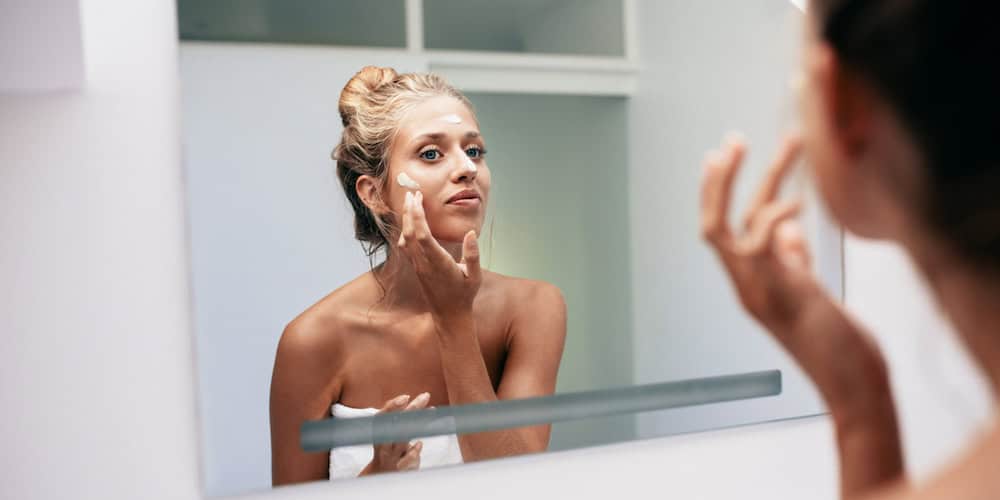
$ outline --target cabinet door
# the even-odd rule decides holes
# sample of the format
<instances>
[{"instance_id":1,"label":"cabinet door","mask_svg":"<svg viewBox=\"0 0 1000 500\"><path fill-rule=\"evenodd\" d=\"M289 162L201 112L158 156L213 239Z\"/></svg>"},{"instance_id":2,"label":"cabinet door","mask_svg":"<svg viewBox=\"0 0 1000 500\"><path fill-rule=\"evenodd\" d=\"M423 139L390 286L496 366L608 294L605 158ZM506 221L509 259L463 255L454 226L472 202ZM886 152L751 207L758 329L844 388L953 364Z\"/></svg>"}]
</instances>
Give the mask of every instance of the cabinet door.
<instances>
[{"instance_id":1,"label":"cabinet door","mask_svg":"<svg viewBox=\"0 0 1000 500\"><path fill-rule=\"evenodd\" d=\"M624 0L423 0L424 47L433 50L454 50L615 57L625 57Z\"/></svg>"},{"instance_id":2,"label":"cabinet door","mask_svg":"<svg viewBox=\"0 0 1000 500\"><path fill-rule=\"evenodd\" d=\"M351 0L328 1L324 0L178 0L178 24L181 40L190 40L288 43L403 48L406 44L405 0L381 0L377 1Z\"/></svg>"}]
</instances>

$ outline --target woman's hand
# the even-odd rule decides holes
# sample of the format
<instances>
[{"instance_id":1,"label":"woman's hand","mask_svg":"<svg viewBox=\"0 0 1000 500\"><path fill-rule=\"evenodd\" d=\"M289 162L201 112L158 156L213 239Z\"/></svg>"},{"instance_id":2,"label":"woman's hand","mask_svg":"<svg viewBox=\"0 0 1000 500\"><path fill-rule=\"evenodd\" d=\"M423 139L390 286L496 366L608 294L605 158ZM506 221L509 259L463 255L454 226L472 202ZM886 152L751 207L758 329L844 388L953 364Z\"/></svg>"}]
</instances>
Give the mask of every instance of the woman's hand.
<instances>
[{"instance_id":1,"label":"woman's hand","mask_svg":"<svg viewBox=\"0 0 1000 500\"><path fill-rule=\"evenodd\" d=\"M745 146L740 138L729 138L721 151L710 152L705 161L701 205L702 234L721 259L736 289L743 306L759 321L784 341L805 313L808 305L816 301L829 300L811 270L811 257L799 225L792 219L800 212L801 200L778 200L780 184L799 156L800 144L796 138L787 139L744 217L742 230L734 233L727 219L733 182L745 154Z\"/></svg>"},{"instance_id":2,"label":"woman's hand","mask_svg":"<svg viewBox=\"0 0 1000 500\"><path fill-rule=\"evenodd\" d=\"M373 445L374 450L373 459L359 475L367 475L386 472L414 470L418 469L420 465L420 454L422 450L422 441L417 441L413 443L401 442L377 444ZM424 392L411 401L409 395L401 395L386 402L378 413L424 409L429 401L429 393Z\"/></svg>"},{"instance_id":3,"label":"woman's hand","mask_svg":"<svg viewBox=\"0 0 1000 500\"><path fill-rule=\"evenodd\" d=\"M740 139L729 139L721 152L711 152L706 160L701 207L703 236L717 252L734 284L743 306L773 334L800 364L819 389L833 417L841 462L841 490L844 498L852 498L901 478L903 473L901 446L886 366L875 343L819 285L810 267L811 259L800 229L793 219L800 209L800 201L779 201L778 193L781 182L798 156L800 147L797 139L789 138L784 144L744 218L743 230L737 235L729 226L727 217L733 181L746 149Z\"/></svg>"},{"instance_id":4,"label":"woman's hand","mask_svg":"<svg viewBox=\"0 0 1000 500\"><path fill-rule=\"evenodd\" d=\"M430 231L422 204L423 196L419 191L415 193L407 192L402 221L402 231L397 245L409 258L417 275L424 294L436 318L450 318L455 315L471 314L473 302L481 284L482 277L479 262L479 250L475 231L470 231L464 236L461 261L456 263L451 255L439 244Z\"/></svg>"}]
</instances>

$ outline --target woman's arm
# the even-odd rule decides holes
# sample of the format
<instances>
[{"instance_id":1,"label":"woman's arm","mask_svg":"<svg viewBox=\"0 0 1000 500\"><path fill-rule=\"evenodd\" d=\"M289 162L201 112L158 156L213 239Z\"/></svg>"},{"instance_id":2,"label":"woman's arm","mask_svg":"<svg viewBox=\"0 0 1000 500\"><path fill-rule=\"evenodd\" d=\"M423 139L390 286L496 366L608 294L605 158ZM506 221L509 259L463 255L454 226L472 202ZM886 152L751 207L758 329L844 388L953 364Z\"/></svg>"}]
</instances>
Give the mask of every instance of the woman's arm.
<instances>
[{"instance_id":1,"label":"woman's arm","mask_svg":"<svg viewBox=\"0 0 1000 500\"><path fill-rule=\"evenodd\" d=\"M278 346L271 383L270 402L270 418L272 465L272 484L276 486L286 484L329 479L329 452L306 453L300 446L300 427L304 421L321 419L329 415L332 402L339 400L340 388L333 370L337 366L336 351L330 344L330 335L322 336L301 321L295 320L285 329Z\"/></svg>"},{"instance_id":2,"label":"woman's arm","mask_svg":"<svg viewBox=\"0 0 1000 500\"><path fill-rule=\"evenodd\" d=\"M436 319L444 373L450 404L464 404L505 399L515 399L549 395L554 392L566 334L566 307L559 289L549 284L534 284L520 303L525 305L514 311L515 318L510 330L508 352L498 390L494 392L478 344L474 322L470 316ZM536 426L477 433L460 436L459 440L464 459L468 461L542 451L548 447L551 425Z\"/></svg>"},{"instance_id":3,"label":"woman's arm","mask_svg":"<svg viewBox=\"0 0 1000 500\"><path fill-rule=\"evenodd\" d=\"M884 360L869 336L822 290L811 269L811 258L800 229L791 220L799 211L799 202L777 200L781 182L794 163L799 151L798 140L790 139L768 173L744 220L742 231L734 232L727 221L732 185L744 154L742 140L729 140L722 152L712 152L706 161L702 195L702 229L704 237L716 251L735 287L743 307L763 324L803 368L819 389L833 417L841 466L841 494L844 499L856 499L887 488L905 488L905 477L897 422Z\"/></svg>"},{"instance_id":4,"label":"woman's arm","mask_svg":"<svg viewBox=\"0 0 1000 500\"><path fill-rule=\"evenodd\" d=\"M476 236L472 231L466 234L463 242L461 262L457 263L432 236L426 220L422 204L422 193L407 193L401 234L398 247L409 256L431 310L438 336L443 371L450 403L455 405L543 395L553 392L565 336L565 305L558 290L550 285L539 286L534 295L517 302L531 304L513 313L518 319L512 327L508 356L498 390L494 391L480 349L473 312L473 304L482 280ZM459 436L459 441L464 460L469 461L545 450L548 443L549 425L494 431Z\"/></svg>"},{"instance_id":5,"label":"woman's arm","mask_svg":"<svg viewBox=\"0 0 1000 500\"><path fill-rule=\"evenodd\" d=\"M794 326L786 330L776 328L772 331L816 385L828 407L834 424L841 467L840 474L841 497L845 499L863 498L874 489L907 485L896 413L891 391L888 369L880 352L870 336L846 314L838 304L824 294L809 305Z\"/></svg>"}]
</instances>

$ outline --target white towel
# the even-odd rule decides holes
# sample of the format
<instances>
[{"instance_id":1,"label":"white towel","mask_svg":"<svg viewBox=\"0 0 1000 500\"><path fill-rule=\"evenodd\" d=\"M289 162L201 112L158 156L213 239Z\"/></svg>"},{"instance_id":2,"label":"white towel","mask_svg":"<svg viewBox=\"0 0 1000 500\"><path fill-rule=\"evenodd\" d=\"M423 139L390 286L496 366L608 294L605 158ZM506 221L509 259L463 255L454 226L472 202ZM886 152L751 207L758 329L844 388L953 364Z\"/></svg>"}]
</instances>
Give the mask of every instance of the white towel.
<instances>
[{"instance_id":1,"label":"white towel","mask_svg":"<svg viewBox=\"0 0 1000 500\"><path fill-rule=\"evenodd\" d=\"M373 457L373 448L371 444L340 447L331 450L330 459L329 475L331 480L355 477L370 463ZM423 469L437 466L459 464L463 462L456 434L419 438L423 443L419 468ZM358 409L339 404L334 404L331 409L332 418L353 418L373 416L379 411L374 408L368 408Z\"/></svg>"}]
</instances>

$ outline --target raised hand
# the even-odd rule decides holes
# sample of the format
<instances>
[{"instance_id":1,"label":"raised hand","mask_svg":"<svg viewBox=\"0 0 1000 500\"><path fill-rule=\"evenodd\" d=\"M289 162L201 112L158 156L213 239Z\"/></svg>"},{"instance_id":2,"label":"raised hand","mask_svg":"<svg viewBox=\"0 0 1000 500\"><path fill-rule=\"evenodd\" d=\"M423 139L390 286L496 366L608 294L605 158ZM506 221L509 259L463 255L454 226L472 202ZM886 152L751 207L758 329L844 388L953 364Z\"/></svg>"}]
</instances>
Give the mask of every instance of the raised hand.
<instances>
[{"instance_id":1,"label":"raised hand","mask_svg":"<svg viewBox=\"0 0 1000 500\"><path fill-rule=\"evenodd\" d=\"M743 305L753 316L781 338L800 317L810 300L827 299L811 269L811 256L799 225L794 219L801 209L801 200L780 200L778 194L781 182L791 169L801 149L797 138L787 138L744 217L741 230L734 232L727 219L733 182L745 155L745 146L741 139L733 137L726 141L721 151L713 151L706 157L701 199L702 235L714 249L724 265Z\"/></svg>"},{"instance_id":2,"label":"raised hand","mask_svg":"<svg viewBox=\"0 0 1000 500\"><path fill-rule=\"evenodd\" d=\"M427 222L423 206L423 195L419 191L415 193L407 192L402 220L402 231L397 244L398 248L408 256L417 275L424 293L434 314L440 317L447 317L456 313L471 313L473 302L481 284L482 276L479 260L479 250L475 231L470 231L464 236L461 260L457 263L432 235Z\"/></svg>"}]
</instances>

